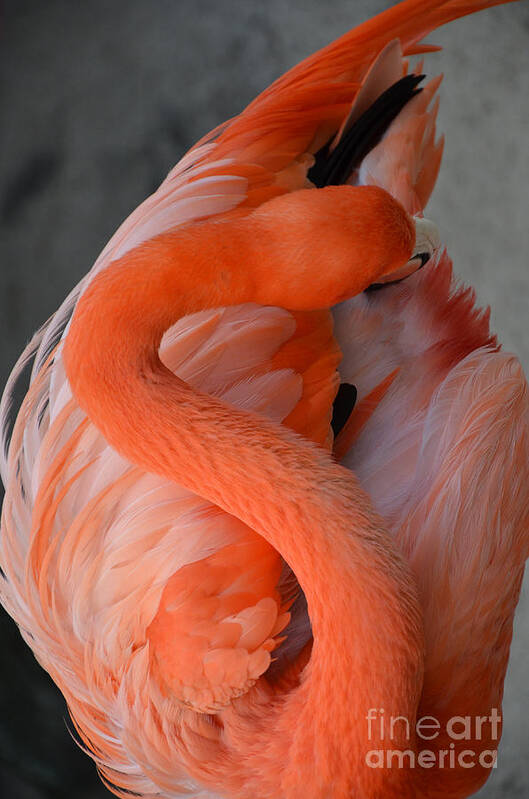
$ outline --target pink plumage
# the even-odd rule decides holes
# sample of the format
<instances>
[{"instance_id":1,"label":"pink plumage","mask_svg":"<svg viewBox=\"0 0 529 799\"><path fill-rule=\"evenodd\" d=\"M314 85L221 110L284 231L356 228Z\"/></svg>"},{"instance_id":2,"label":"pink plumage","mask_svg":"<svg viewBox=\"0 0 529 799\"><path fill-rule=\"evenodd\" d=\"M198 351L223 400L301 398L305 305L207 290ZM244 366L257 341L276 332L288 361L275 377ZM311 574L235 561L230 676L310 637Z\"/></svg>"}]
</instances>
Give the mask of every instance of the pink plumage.
<instances>
[{"instance_id":1,"label":"pink plumage","mask_svg":"<svg viewBox=\"0 0 529 799\"><path fill-rule=\"evenodd\" d=\"M325 145L338 150L357 121L409 71L408 57L431 49L419 40L438 24L494 3L408 0L339 40L280 79L242 113L197 144L115 234L92 269L28 346L13 371L0 410L7 449L1 465L6 494L2 520L0 597L37 657L62 690L86 747L117 794L150 797L330 797L467 796L487 778L490 767L377 772L366 765L365 711L381 705L413 717L479 716L500 707L514 614L529 544L529 398L518 359L501 351L471 291L457 286L447 254L441 250L406 280L365 293L376 280L358 278L359 293L337 285L332 311L311 294L312 284L332 269L346 235L333 226L327 254L317 231L311 170ZM385 280L422 253L408 251L414 215L420 217L435 183L443 148L435 133L437 78L409 98L341 184L317 196L328 199L330 217L343 211L336 198L358 197L378 200L395 232L395 263L382 263L375 277ZM269 294L258 247L299 269L297 309L253 301ZM332 404L340 381L358 387L357 407L335 441L331 431ZM32 380L9 442L9 406L13 387L32 358ZM322 264L306 261L310 246L293 238L289 213L299 214L307 197L307 243L328 259ZM355 256L391 238L384 226L361 231L350 247ZM161 332L148 327L171 293L176 315ZM280 298L283 276L270 267L270 284ZM478 753L494 747L486 736L471 741ZM445 732L435 744L438 750L450 743ZM99 325L116 336L101 341Z\"/></svg>"}]
</instances>

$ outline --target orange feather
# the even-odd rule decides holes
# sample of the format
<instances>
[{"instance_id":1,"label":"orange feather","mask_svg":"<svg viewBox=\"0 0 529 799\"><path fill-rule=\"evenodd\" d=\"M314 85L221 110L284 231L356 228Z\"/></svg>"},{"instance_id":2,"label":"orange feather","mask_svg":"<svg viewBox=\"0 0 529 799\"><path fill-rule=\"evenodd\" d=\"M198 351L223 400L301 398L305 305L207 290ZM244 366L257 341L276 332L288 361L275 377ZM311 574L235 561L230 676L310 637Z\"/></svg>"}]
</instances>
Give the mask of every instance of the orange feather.
<instances>
[{"instance_id":1,"label":"orange feather","mask_svg":"<svg viewBox=\"0 0 529 799\"><path fill-rule=\"evenodd\" d=\"M467 797L487 778L491 766L370 769L365 751L420 750L420 741L400 726L389 740L377 727L368 738L365 714L373 707L406 719L486 714L500 706L514 613L529 542L529 404L526 381L515 358L502 354L470 292L455 288L447 255L439 252L423 269L391 285L414 261L417 223L435 183L443 147L435 136L437 78L405 103L338 184L315 189L311 170L317 159L340 151L357 122L407 73L407 56L435 50L420 40L437 26L502 0L407 0L353 30L280 78L238 115L200 141L119 229L87 276L25 350L8 384L0 412L5 432L12 389L30 357L35 357L33 376L2 463L6 494L2 520L0 597L40 661L65 694L76 729L116 795L291 798ZM339 381L355 384L360 399L333 446L330 422ZM471 740L478 754L494 746L493 735ZM450 743L445 733L430 746L436 754ZM390 282L368 295L364 290L382 281Z\"/></svg>"}]
</instances>

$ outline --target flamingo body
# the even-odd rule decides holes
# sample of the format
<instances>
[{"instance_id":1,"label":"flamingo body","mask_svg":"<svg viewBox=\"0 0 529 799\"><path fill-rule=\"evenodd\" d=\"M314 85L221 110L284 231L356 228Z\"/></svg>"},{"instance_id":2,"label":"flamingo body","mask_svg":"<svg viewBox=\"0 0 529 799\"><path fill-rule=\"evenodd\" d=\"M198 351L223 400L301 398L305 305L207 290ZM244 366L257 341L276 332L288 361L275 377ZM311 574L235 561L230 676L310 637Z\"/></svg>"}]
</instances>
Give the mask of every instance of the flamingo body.
<instances>
[{"instance_id":1,"label":"flamingo body","mask_svg":"<svg viewBox=\"0 0 529 799\"><path fill-rule=\"evenodd\" d=\"M30 357L34 359L31 385L19 412L2 466L6 493L2 519L0 596L30 646L67 698L77 731L117 795L214 797L465 797L482 785L492 764L448 769L372 769L365 750L418 749L419 741L399 728L390 742L377 730L367 740L366 713L373 707L410 720L433 715L444 729L451 716L483 716L500 707L512 627L529 541L529 405L526 381L516 357L502 353L470 291L457 287L444 251L412 275L420 228L412 218L422 213L436 180L443 146L435 134L437 78L417 93L418 77L401 84L409 56L430 52L421 39L439 24L495 3L407 0L342 37L279 79L241 113L197 144L115 234L90 272L22 354L4 394L2 413L6 438L11 391ZM341 382L357 386L357 404L335 437L331 431L333 403ZM495 749L491 730L455 748ZM328 167L349 141L358 158ZM392 109L388 125L373 136L385 101ZM436 752L452 743L444 731L432 747ZM364 125L369 147L354 138Z\"/></svg>"}]
</instances>

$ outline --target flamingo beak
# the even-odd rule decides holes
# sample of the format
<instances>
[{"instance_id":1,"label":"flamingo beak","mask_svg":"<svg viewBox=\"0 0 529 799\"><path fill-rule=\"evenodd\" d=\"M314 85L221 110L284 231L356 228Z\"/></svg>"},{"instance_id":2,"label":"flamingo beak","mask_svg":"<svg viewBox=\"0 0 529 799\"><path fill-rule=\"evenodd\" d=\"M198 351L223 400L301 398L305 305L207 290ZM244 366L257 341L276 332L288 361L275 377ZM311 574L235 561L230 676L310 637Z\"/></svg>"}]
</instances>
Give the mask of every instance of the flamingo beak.
<instances>
[{"instance_id":1,"label":"flamingo beak","mask_svg":"<svg viewBox=\"0 0 529 799\"><path fill-rule=\"evenodd\" d=\"M440 236L436 225L428 219L415 217L415 244L412 256L407 263L398 269L378 279L377 283L370 285L368 290L376 289L389 284L400 282L424 266L432 257L441 244Z\"/></svg>"}]
</instances>

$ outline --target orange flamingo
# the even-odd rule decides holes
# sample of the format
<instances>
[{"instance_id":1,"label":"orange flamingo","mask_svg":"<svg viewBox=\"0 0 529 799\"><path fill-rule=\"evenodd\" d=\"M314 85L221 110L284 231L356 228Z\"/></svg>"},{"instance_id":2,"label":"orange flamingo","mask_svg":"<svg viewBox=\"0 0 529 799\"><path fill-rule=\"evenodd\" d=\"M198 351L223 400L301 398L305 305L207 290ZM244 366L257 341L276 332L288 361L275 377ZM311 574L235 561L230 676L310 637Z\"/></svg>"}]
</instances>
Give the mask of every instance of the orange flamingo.
<instances>
[{"instance_id":1,"label":"orange flamingo","mask_svg":"<svg viewBox=\"0 0 529 799\"><path fill-rule=\"evenodd\" d=\"M433 49L420 41L432 28L499 0L407 0L342 37L279 79L242 113L199 142L120 228L85 279L26 347L8 383L1 410L6 441L10 398L23 368L34 358L31 383L1 464L6 491L2 520L0 597L28 643L62 690L85 746L116 795L311 799L361 797L464 797L475 791L491 773L512 627L529 540L529 407L525 380L517 359L501 352L471 291L454 287L448 256L439 250L434 227L420 217L438 175L442 146L435 138L437 78L420 90L420 71L408 74L406 57ZM424 759L424 737L416 723L427 715L437 728ZM470 737L453 737L453 718L473 720ZM397 720L387 733L382 718Z\"/></svg>"}]
</instances>

